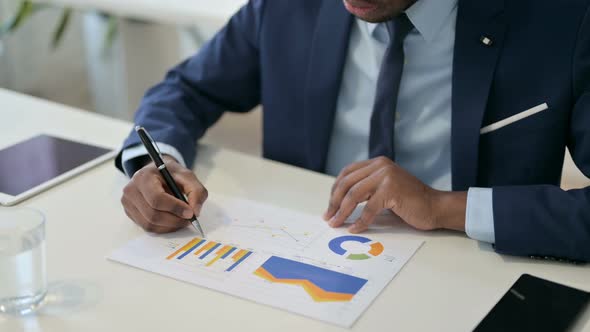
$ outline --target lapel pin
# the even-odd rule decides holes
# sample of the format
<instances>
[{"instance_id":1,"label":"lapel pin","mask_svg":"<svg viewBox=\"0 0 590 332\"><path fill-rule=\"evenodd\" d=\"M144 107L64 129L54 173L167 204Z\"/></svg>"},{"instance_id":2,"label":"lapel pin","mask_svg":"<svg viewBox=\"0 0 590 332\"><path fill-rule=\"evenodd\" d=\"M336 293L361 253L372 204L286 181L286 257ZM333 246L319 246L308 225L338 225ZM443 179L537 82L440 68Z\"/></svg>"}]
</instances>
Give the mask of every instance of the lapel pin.
<instances>
[{"instance_id":1,"label":"lapel pin","mask_svg":"<svg viewBox=\"0 0 590 332\"><path fill-rule=\"evenodd\" d=\"M482 36L480 39L480 40L484 45L488 46L488 47L493 45L493 40L486 36Z\"/></svg>"}]
</instances>

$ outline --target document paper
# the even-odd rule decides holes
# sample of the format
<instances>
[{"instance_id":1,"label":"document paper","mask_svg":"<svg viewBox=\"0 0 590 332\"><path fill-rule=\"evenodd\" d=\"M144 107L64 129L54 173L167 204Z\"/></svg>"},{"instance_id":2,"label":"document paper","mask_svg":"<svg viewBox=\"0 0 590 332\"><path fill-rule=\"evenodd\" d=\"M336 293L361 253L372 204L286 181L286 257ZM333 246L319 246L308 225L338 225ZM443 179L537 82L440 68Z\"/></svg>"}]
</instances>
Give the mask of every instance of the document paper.
<instances>
[{"instance_id":1,"label":"document paper","mask_svg":"<svg viewBox=\"0 0 590 332\"><path fill-rule=\"evenodd\" d=\"M199 218L207 238L199 238L191 227L173 234L161 235L146 234L114 251L108 258L115 261L180 280L226 293L344 327L350 327L360 316L418 249L422 245L421 241L394 234L393 228L356 235L348 233L345 228L333 229L318 217L251 201L211 194Z\"/></svg>"}]
</instances>

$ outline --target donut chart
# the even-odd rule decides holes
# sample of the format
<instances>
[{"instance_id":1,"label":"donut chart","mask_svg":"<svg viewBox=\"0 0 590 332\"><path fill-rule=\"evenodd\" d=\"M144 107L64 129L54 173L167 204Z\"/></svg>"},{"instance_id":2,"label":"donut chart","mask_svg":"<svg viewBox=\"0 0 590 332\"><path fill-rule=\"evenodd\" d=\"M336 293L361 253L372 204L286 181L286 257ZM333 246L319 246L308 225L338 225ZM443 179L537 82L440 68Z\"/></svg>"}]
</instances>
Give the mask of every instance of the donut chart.
<instances>
[{"instance_id":1,"label":"donut chart","mask_svg":"<svg viewBox=\"0 0 590 332\"><path fill-rule=\"evenodd\" d=\"M354 260L364 260L369 259L373 257L379 256L384 250L384 246L379 242L373 241L368 238L360 236L347 235L332 239L328 245L330 250L336 254L343 256L346 256L347 259ZM349 242L357 242L362 244L366 244L370 249L365 252L356 252L352 253L343 248L342 243Z\"/></svg>"}]
</instances>

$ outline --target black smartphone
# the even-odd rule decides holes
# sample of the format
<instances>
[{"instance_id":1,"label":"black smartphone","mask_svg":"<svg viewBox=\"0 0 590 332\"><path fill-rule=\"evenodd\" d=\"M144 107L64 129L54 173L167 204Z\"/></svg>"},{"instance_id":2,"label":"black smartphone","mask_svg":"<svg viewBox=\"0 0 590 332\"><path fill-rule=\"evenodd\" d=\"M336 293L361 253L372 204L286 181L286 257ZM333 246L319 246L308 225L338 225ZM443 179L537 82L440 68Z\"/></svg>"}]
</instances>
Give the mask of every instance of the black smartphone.
<instances>
[{"instance_id":1,"label":"black smartphone","mask_svg":"<svg viewBox=\"0 0 590 332\"><path fill-rule=\"evenodd\" d=\"M500 331L504 332L515 331L556 332L568 330L587 306L590 300L590 293L532 276L524 273L473 331L484 332Z\"/></svg>"}]
</instances>

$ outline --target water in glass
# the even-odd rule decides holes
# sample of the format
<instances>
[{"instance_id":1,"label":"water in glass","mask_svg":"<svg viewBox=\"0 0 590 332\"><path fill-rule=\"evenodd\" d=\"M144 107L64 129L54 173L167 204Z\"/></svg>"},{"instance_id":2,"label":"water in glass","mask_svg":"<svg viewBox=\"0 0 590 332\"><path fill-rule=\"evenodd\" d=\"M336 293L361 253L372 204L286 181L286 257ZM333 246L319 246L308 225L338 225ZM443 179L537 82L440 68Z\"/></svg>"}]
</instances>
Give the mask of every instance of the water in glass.
<instances>
[{"instance_id":1,"label":"water in glass","mask_svg":"<svg viewBox=\"0 0 590 332\"><path fill-rule=\"evenodd\" d=\"M15 208L0 208L0 312L18 314L26 314L32 312L39 307L45 297L47 286L45 259L45 229L44 218L41 213L31 209Z\"/></svg>"}]
</instances>

